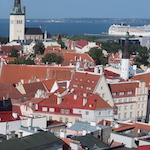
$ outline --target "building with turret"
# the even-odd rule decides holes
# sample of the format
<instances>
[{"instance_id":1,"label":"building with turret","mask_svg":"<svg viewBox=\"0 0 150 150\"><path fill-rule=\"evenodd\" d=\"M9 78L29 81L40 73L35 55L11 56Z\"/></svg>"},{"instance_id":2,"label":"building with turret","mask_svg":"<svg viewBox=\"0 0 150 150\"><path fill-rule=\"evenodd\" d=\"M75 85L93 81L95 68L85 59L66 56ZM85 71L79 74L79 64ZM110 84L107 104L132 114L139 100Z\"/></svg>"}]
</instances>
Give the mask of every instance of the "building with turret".
<instances>
[{"instance_id":1,"label":"building with turret","mask_svg":"<svg viewBox=\"0 0 150 150\"><path fill-rule=\"evenodd\" d=\"M42 32L41 28L40 27L28 28L25 27L26 17L25 7L21 8L21 0L14 0L14 6L13 10L10 14L10 23L9 40L10 42L16 40L36 40L43 39L44 35Z\"/></svg>"}]
</instances>

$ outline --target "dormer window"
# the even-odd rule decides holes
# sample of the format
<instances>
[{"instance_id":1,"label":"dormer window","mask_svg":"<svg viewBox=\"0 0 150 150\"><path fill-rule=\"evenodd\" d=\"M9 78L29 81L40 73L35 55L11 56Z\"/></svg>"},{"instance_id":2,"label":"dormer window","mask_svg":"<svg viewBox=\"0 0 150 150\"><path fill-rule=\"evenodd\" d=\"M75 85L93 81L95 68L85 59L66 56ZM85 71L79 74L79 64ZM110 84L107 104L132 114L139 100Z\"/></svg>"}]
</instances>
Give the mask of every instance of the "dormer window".
<instances>
[{"instance_id":1,"label":"dormer window","mask_svg":"<svg viewBox=\"0 0 150 150\"><path fill-rule=\"evenodd\" d=\"M127 94L129 95L133 93L132 91L128 91Z\"/></svg>"},{"instance_id":2,"label":"dormer window","mask_svg":"<svg viewBox=\"0 0 150 150\"><path fill-rule=\"evenodd\" d=\"M79 80L82 81L82 79Z\"/></svg>"},{"instance_id":3,"label":"dormer window","mask_svg":"<svg viewBox=\"0 0 150 150\"><path fill-rule=\"evenodd\" d=\"M119 92L119 95L124 95L124 92Z\"/></svg>"},{"instance_id":4,"label":"dormer window","mask_svg":"<svg viewBox=\"0 0 150 150\"><path fill-rule=\"evenodd\" d=\"M112 93L113 96L116 96L116 93Z\"/></svg>"}]
</instances>

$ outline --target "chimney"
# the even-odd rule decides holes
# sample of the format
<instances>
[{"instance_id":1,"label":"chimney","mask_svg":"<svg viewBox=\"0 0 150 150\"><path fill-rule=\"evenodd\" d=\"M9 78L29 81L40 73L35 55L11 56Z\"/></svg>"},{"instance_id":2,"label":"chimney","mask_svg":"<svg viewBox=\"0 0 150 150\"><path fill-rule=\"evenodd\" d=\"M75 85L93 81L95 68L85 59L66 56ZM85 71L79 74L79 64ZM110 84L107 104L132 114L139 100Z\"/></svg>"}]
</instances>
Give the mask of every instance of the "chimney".
<instances>
[{"instance_id":1,"label":"chimney","mask_svg":"<svg viewBox=\"0 0 150 150\"><path fill-rule=\"evenodd\" d=\"M74 94L74 100L78 99L77 98L77 94Z\"/></svg>"},{"instance_id":2,"label":"chimney","mask_svg":"<svg viewBox=\"0 0 150 150\"><path fill-rule=\"evenodd\" d=\"M66 138L66 130L61 129L60 132L60 137L62 138Z\"/></svg>"},{"instance_id":3,"label":"chimney","mask_svg":"<svg viewBox=\"0 0 150 150\"><path fill-rule=\"evenodd\" d=\"M87 95L87 93L83 93L83 97L86 97Z\"/></svg>"},{"instance_id":4,"label":"chimney","mask_svg":"<svg viewBox=\"0 0 150 150\"><path fill-rule=\"evenodd\" d=\"M80 147L80 143L74 142L70 142L70 146L72 150L78 150Z\"/></svg>"},{"instance_id":5,"label":"chimney","mask_svg":"<svg viewBox=\"0 0 150 150\"><path fill-rule=\"evenodd\" d=\"M12 135L11 134L7 134L6 137L7 141L8 140L12 138Z\"/></svg>"},{"instance_id":6,"label":"chimney","mask_svg":"<svg viewBox=\"0 0 150 150\"><path fill-rule=\"evenodd\" d=\"M18 132L18 138L22 138L23 136L23 132Z\"/></svg>"},{"instance_id":7,"label":"chimney","mask_svg":"<svg viewBox=\"0 0 150 150\"><path fill-rule=\"evenodd\" d=\"M57 94L57 105L59 105L62 101L61 95L59 94Z\"/></svg>"},{"instance_id":8,"label":"chimney","mask_svg":"<svg viewBox=\"0 0 150 150\"><path fill-rule=\"evenodd\" d=\"M14 138L15 138L15 131L11 131L11 137Z\"/></svg>"},{"instance_id":9,"label":"chimney","mask_svg":"<svg viewBox=\"0 0 150 150\"><path fill-rule=\"evenodd\" d=\"M18 118L18 114L14 112L13 111L12 115L16 120Z\"/></svg>"},{"instance_id":10,"label":"chimney","mask_svg":"<svg viewBox=\"0 0 150 150\"><path fill-rule=\"evenodd\" d=\"M89 124L92 126L96 126L96 122L93 121Z\"/></svg>"},{"instance_id":11,"label":"chimney","mask_svg":"<svg viewBox=\"0 0 150 150\"><path fill-rule=\"evenodd\" d=\"M103 125L106 126L106 120L103 120Z\"/></svg>"},{"instance_id":12,"label":"chimney","mask_svg":"<svg viewBox=\"0 0 150 150\"><path fill-rule=\"evenodd\" d=\"M83 130L82 133L83 136L87 134L87 131L85 130Z\"/></svg>"},{"instance_id":13,"label":"chimney","mask_svg":"<svg viewBox=\"0 0 150 150\"><path fill-rule=\"evenodd\" d=\"M29 117L28 120L28 127L31 127L32 125L32 118Z\"/></svg>"},{"instance_id":14,"label":"chimney","mask_svg":"<svg viewBox=\"0 0 150 150\"><path fill-rule=\"evenodd\" d=\"M85 106L88 100L85 98L83 100L83 106Z\"/></svg>"}]
</instances>

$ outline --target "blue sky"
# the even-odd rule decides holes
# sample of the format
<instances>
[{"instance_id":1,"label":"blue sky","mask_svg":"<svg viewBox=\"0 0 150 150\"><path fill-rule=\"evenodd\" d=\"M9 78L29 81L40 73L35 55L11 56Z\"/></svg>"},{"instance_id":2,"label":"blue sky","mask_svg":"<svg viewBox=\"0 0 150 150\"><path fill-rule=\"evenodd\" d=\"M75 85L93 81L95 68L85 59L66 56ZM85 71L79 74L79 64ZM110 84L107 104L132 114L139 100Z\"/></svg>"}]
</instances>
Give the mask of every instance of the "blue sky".
<instances>
[{"instance_id":1,"label":"blue sky","mask_svg":"<svg viewBox=\"0 0 150 150\"><path fill-rule=\"evenodd\" d=\"M27 18L32 19L42 19L61 18L150 18L150 13L149 9L150 5L150 0L21 0L22 6L26 6L27 14ZM9 15L13 8L14 0L0 0L0 7L1 5L0 12L0 19L10 18L9 17Z\"/></svg>"}]
</instances>

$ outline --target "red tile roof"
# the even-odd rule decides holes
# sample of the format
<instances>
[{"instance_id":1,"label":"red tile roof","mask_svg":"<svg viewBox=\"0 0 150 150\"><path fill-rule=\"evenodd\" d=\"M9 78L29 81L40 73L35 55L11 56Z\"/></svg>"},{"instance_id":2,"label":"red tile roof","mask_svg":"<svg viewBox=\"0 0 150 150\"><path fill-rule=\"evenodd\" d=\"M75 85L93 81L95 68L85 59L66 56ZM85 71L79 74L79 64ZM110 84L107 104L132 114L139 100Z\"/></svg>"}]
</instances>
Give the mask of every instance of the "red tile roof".
<instances>
[{"instance_id":1,"label":"red tile roof","mask_svg":"<svg viewBox=\"0 0 150 150\"><path fill-rule=\"evenodd\" d=\"M48 98L42 101L39 105L46 106L50 106L57 107L55 106L62 108L60 107L67 108L76 108L81 109L92 110L108 108L112 108L109 104L98 95L96 94L90 94L85 97L81 95L81 92L80 95L77 95L77 99L74 99L74 97L75 93L71 93L73 94L69 94L62 97L63 99L63 100L58 106L57 103L57 96L53 94L49 96L51 97L49 98ZM84 100L88 102L84 105L83 106L83 102Z\"/></svg>"},{"instance_id":2,"label":"red tile roof","mask_svg":"<svg viewBox=\"0 0 150 150\"><path fill-rule=\"evenodd\" d=\"M46 88L50 91L51 90L53 86L56 81L55 79L51 79L49 80L45 80L41 82L46 86Z\"/></svg>"},{"instance_id":3,"label":"red tile roof","mask_svg":"<svg viewBox=\"0 0 150 150\"><path fill-rule=\"evenodd\" d=\"M75 47L77 47L81 49L87 45L88 45L88 41L84 40L81 39L80 41L76 41L75 43Z\"/></svg>"},{"instance_id":4,"label":"red tile roof","mask_svg":"<svg viewBox=\"0 0 150 150\"><path fill-rule=\"evenodd\" d=\"M130 97L135 95L136 89L138 86L139 88L139 82L121 82L117 83L114 83L110 84L110 87L111 93L115 93L117 94L115 95L112 94L114 98L115 97ZM118 94L121 92L125 92L124 93L123 95ZM133 92L131 94L127 93L129 92Z\"/></svg>"},{"instance_id":5,"label":"red tile roof","mask_svg":"<svg viewBox=\"0 0 150 150\"><path fill-rule=\"evenodd\" d=\"M144 123L136 122L135 125L134 131L138 131L138 129L149 131L150 131L150 125L146 123Z\"/></svg>"},{"instance_id":6,"label":"red tile roof","mask_svg":"<svg viewBox=\"0 0 150 150\"><path fill-rule=\"evenodd\" d=\"M1 118L0 122L16 121L21 119L20 118L19 116L16 118L13 117L12 112L0 112L0 118Z\"/></svg>"},{"instance_id":7,"label":"red tile roof","mask_svg":"<svg viewBox=\"0 0 150 150\"><path fill-rule=\"evenodd\" d=\"M144 81L146 82L146 86L150 89L150 73L142 73L144 74L139 74L138 76L138 74L132 77L131 80L135 80Z\"/></svg>"},{"instance_id":8,"label":"red tile roof","mask_svg":"<svg viewBox=\"0 0 150 150\"><path fill-rule=\"evenodd\" d=\"M16 50L20 51L20 45L8 46L4 45L3 44L0 48L4 54L9 55L12 49L13 48L18 49Z\"/></svg>"},{"instance_id":9,"label":"red tile roof","mask_svg":"<svg viewBox=\"0 0 150 150\"><path fill-rule=\"evenodd\" d=\"M46 78L50 79L65 80L70 80L72 72L70 71L75 70L71 67L54 67L43 65L45 66L31 65L3 65L2 69L1 78L0 76L0 81L13 83L17 83L20 82L21 79L28 79L26 80L33 79L34 77L41 78L46 79Z\"/></svg>"},{"instance_id":10,"label":"red tile roof","mask_svg":"<svg viewBox=\"0 0 150 150\"><path fill-rule=\"evenodd\" d=\"M35 83L31 83L23 84L24 90L25 88L26 93L31 93L32 92L36 93L38 89L39 90L43 90L46 91L46 89L43 84L42 82L33 82Z\"/></svg>"},{"instance_id":11,"label":"red tile roof","mask_svg":"<svg viewBox=\"0 0 150 150\"><path fill-rule=\"evenodd\" d=\"M80 91L89 93L94 91L94 89L95 89L98 82L101 76L102 75L97 75L90 73L76 72L73 77L70 84L69 88L70 90L73 89L76 91Z\"/></svg>"}]
</instances>

